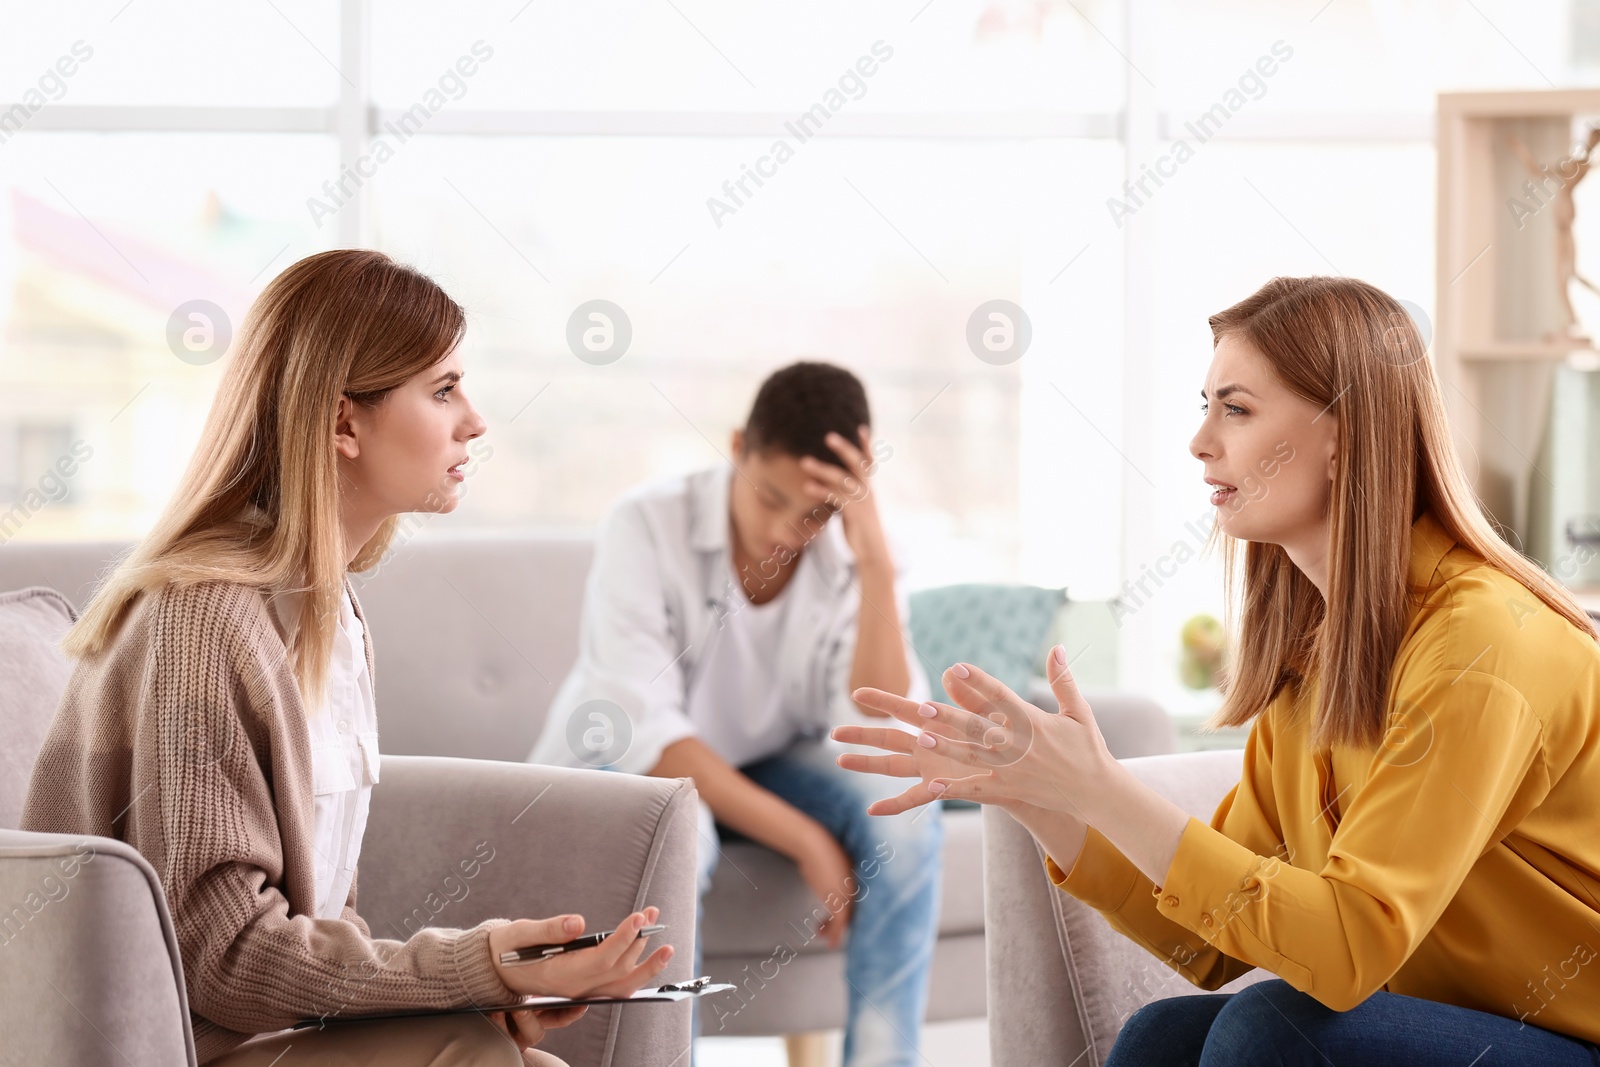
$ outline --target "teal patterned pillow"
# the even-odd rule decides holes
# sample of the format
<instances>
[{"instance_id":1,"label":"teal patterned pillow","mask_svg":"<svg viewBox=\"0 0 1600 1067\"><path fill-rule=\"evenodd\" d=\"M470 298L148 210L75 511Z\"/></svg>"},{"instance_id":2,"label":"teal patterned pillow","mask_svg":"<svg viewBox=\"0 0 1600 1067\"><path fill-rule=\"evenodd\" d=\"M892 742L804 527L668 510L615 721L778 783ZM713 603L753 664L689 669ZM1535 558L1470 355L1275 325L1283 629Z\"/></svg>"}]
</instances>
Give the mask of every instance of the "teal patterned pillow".
<instances>
[{"instance_id":1,"label":"teal patterned pillow","mask_svg":"<svg viewBox=\"0 0 1600 1067\"><path fill-rule=\"evenodd\" d=\"M1066 599L1065 589L985 584L961 584L916 591L909 595L909 624L912 641L929 679L934 701L950 702L942 686L942 673L957 660L975 664L1026 698L1029 679L1042 671L1044 650L1056 614Z\"/></svg>"}]
</instances>

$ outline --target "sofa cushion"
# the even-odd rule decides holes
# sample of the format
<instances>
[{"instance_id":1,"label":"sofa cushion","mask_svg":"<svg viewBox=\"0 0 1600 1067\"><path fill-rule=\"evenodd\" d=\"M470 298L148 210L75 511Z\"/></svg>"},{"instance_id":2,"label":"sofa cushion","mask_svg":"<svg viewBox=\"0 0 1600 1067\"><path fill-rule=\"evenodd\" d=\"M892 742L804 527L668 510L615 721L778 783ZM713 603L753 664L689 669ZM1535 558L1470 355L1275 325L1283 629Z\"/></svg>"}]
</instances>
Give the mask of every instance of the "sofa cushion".
<instances>
[{"instance_id":1,"label":"sofa cushion","mask_svg":"<svg viewBox=\"0 0 1600 1067\"><path fill-rule=\"evenodd\" d=\"M1066 596L1064 589L984 584L958 584L916 591L910 594L908 623L913 644L928 675L933 701L949 702L942 685L942 672L957 661L974 663L1018 693L1026 693L1030 677L1042 668L1044 645Z\"/></svg>"},{"instance_id":2,"label":"sofa cushion","mask_svg":"<svg viewBox=\"0 0 1600 1067\"><path fill-rule=\"evenodd\" d=\"M0 828L18 829L34 762L71 673L72 663L56 646L77 615L71 604L53 589L34 587L0 594Z\"/></svg>"},{"instance_id":3,"label":"sofa cushion","mask_svg":"<svg viewBox=\"0 0 1600 1067\"><path fill-rule=\"evenodd\" d=\"M704 956L769 955L780 941L803 953L827 949L823 938L807 940L803 921L818 904L789 859L744 838L726 838L705 903ZM943 812L942 874L940 888L939 936L983 933L982 812L959 810Z\"/></svg>"}]
</instances>

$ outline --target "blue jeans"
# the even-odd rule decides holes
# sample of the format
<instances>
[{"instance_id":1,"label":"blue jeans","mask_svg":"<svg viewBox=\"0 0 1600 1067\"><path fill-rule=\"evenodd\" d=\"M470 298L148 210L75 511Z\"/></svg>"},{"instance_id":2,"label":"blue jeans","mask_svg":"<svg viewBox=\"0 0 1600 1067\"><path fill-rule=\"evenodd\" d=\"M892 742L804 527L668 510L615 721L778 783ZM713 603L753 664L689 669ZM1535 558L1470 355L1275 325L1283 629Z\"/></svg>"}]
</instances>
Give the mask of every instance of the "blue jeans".
<instances>
[{"instance_id":1,"label":"blue jeans","mask_svg":"<svg viewBox=\"0 0 1600 1067\"><path fill-rule=\"evenodd\" d=\"M835 765L835 755L852 749L826 738L796 743L782 754L740 768L747 777L820 823L840 844L855 865L857 886L844 945L847 1010L843 1052L843 1067L923 1067L918 1052L938 915L942 825L939 802L895 816L870 816L865 809L874 800L897 794L906 784L898 780L846 771ZM720 840L704 803L699 844L701 908L719 857ZM824 908L820 900L812 917L796 917L794 927L814 932ZM702 973L698 937L694 973ZM696 1000L695 1033L700 1033L699 1004ZM717 980L738 982L737 976L717 976ZM803 949L797 938L789 946L796 951ZM775 980L781 996L782 975Z\"/></svg>"},{"instance_id":2,"label":"blue jeans","mask_svg":"<svg viewBox=\"0 0 1600 1067\"><path fill-rule=\"evenodd\" d=\"M1280 979L1260 982L1237 993L1182 996L1152 1002L1129 1016L1104 1067L1327 1067L1431 1067L1445 1064L1454 1067L1600 1067L1600 1049L1590 1043L1494 1014L1379 990L1348 1012L1336 1012Z\"/></svg>"}]
</instances>

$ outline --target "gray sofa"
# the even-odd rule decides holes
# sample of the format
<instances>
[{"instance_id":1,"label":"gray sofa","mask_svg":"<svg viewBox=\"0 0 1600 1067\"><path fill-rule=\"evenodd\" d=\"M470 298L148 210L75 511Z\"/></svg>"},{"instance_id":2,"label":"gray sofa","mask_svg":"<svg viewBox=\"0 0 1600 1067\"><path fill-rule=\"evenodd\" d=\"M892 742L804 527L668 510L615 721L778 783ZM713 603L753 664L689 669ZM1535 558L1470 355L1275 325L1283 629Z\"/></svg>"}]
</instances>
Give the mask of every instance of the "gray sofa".
<instances>
[{"instance_id":1,"label":"gray sofa","mask_svg":"<svg viewBox=\"0 0 1600 1067\"><path fill-rule=\"evenodd\" d=\"M385 846L376 803L389 785L390 754L518 760L531 748L550 700L576 656L576 622L592 550L591 539L518 537L415 539L398 546L384 563L356 583L375 641L380 732L386 775L375 795L374 824L360 866L361 911L388 906L403 893L374 886ZM705 907L703 972L734 982L757 973L779 942L795 940L784 918L809 913L812 902L792 863L758 845L730 841ZM983 816L976 810L946 811L942 902L927 1018L933 1021L983 1017L987 1012L983 859ZM817 938L768 985L778 994L750 998L721 1031L707 1024L705 1033L739 1036L798 1035L842 1027L846 1005L842 951L828 949ZM0 590L32 584L56 587L76 603L86 603L100 572L125 545L11 543L0 550ZM1089 691L1111 748L1119 757L1171 750L1173 729L1161 709L1143 698ZM688 948L681 932L673 943Z\"/></svg>"},{"instance_id":2,"label":"gray sofa","mask_svg":"<svg viewBox=\"0 0 1600 1067\"><path fill-rule=\"evenodd\" d=\"M1112 929L1099 913L1051 884L1044 871L1042 850L1031 835L1002 810L985 810L985 853L991 1067L1020 1067L1043 1064L1101 1067L1123 1023L1136 1009L1156 999L1202 992L1141 947ZM1240 780L1242 751L1229 749L1134 758L1123 761L1139 780L1207 822L1227 791ZM1257 969L1220 988L1230 993L1274 975Z\"/></svg>"}]
</instances>

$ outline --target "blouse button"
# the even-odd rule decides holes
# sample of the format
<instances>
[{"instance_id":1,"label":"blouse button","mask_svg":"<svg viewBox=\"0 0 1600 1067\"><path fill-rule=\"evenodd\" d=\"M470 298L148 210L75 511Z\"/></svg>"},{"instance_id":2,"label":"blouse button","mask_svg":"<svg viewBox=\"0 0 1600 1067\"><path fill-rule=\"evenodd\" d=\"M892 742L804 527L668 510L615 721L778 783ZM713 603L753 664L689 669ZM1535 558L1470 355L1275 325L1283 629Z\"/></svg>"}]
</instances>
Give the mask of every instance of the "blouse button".
<instances>
[{"instance_id":1,"label":"blouse button","mask_svg":"<svg viewBox=\"0 0 1600 1067\"><path fill-rule=\"evenodd\" d=\"M1210 927L1213 923L1210 915L1206 914L1201 917L1203 925Z\"/></svg>"},{"instance_id":2,"label":"blouse button","mask_svg":"<svg viewBox=\"0 0 1600 1067\"><path fill-rule=\"evenodd\" d=\"M350 725L349 721L345 719L340 719L337 725L337 728L340 733L346 734L350 732Z\"/></svg>"},{"instance_id":3,"label":"blouse button","mask_svg":"<svg viewBox=\"0 0 1600 1067\"><path fill-rule=\"evenodd\" d=\"M1174 895L1169 894L1164 899L1165 904L1170 907L1176 907L1179 903L1179 899Z\"/></svg>"}]
</instances>

